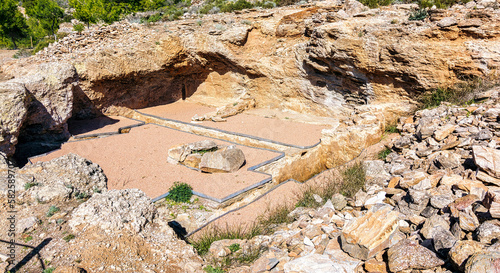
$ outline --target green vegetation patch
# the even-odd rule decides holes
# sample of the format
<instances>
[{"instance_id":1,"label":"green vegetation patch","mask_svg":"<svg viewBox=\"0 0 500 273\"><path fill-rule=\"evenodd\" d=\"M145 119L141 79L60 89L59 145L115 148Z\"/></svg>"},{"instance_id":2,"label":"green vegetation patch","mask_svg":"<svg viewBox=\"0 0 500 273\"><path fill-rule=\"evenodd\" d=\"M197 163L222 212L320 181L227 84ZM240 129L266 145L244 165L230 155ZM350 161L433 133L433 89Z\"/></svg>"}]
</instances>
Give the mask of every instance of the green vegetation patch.
<instances>
[{"instance_id":1,"label":"green vegetation patch","mask_svg":"<svg viewBox=\"0 0 500 273\"><path fill-rule=\"evenodd\" d=\"M340 193L348 197L353 197L359 190L364 188L366 180L365 171L362 165L363 164L359 162L354 164L350 167L346 169L342 172L342 176L343 182L340 188Z\"/></svg>"},{"instance_id":2,"label":"green vegetation patch","mask_svg":"<svg viewBox=\"0 0 500 273\"><path fill-rule=\"evenodd\" d=\"M56 213L60 211L61 210L57 207L52 205L52 207L51 205L47 213L46 214L47 217L51 217Z\"/></svg>"},{"instance_id":3,"label":"green vegetation patch","mask_svg":"<svg viewBox=\"0 0 500 273\"><path fill-rule=\"evenodd\" d=\"M191 186L186 183L181 183L177 181L178 182L174 182L174 185L169 189L169 193L167 197L166 198L167 200L171 200L177 202L181 202L186 203L184 202L189 202L192 195L193 195L192 188Z\"/></svg>"}]
</instances>

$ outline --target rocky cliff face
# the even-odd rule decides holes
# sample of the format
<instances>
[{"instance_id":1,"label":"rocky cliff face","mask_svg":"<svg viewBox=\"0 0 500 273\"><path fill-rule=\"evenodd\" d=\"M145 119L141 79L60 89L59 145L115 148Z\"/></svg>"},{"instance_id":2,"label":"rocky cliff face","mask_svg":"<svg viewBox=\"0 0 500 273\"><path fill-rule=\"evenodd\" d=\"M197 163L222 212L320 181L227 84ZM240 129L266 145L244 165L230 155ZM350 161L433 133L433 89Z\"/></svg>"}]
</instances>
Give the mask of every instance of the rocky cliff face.
<instances>
[{"instance_id":1,"label":"rocky cliff face","mask_svg":"<svg viewBox=\"0 0 500 273\"><path fill-rule=\"evenodd\" d=\"M137 24L119 23L86 32L81 35L72 34L32 58L4 65L3 72L15 76L23 66L50 60L71 63L78 71L82 91L75 95L75 116L88 116L93 111L116 112L122 107L139 108L190 97L195 101L221 105L245 93L251 94L256 100L258 107L271 107L325 115L348 115L354 107L369 104L378 104L388 111L405 112L411 108L410 104L419 92L442 86L450 86L464 78L492 74L498 68L500 23L498 9L472 9L461 6L448 10L433 10L425 21L408 21L409 14L417 6L397 5L370 10L355 1L325 1L299 7L290 7L267 10L249 10L234 14L208 15L199 20L192 19L146 26Z\"/></svg>"}]
</instances>

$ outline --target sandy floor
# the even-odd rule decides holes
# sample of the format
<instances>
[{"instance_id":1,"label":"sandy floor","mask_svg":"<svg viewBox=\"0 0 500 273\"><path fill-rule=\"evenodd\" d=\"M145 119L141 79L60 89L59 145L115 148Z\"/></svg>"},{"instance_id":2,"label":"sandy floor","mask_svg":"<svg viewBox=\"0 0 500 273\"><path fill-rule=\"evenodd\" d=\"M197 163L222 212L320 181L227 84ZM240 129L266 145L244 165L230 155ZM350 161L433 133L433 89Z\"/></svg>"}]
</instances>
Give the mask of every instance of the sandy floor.
<instances>
[{"instance_id":1,"label":"sandy floor","mask_svg":"<svg viewBox=\"0 0 500 273\"><path fill-rule=\"evenodd\" d=\"M183 166L167 163L167 151L171 146L203 140L207 138L154 125L145 125L133 129L127 134L123 134L89 140L64 143L61 149L42 157L33 158L31 162L47 161L71 152L86 158L100 165L108 178L108 189L138 188L144 191L149 197L154 198L166 193L175 181L186 182L192 186L193 190L216 198L221 199L237 191L257 183L269 177L268 175L252 172L247 169L264 161L277 157L279 153L242 146L237 146L244 151L246 158L246 164L239 171L229 174L208 174L195 171ZM227 142L216 140L217 144L232 145Z\"/></svg>"},{"instance_id":2,"label":"sandy floor","mask_svg":"<svg viewBox=\"0 0 500 273\"><path fill-rule=\"evenodd\" d=\"M328 128L328 126L316 125L292 121L247 114L243 113L235 116L229 117L226 122L216 122L206 121L199 124L209 127L242 134L254 136L297 146L311 146L317 144L320 140L322 129ZM201 116L207 113L213 112L217 109L183 101L179 101L174 103L165 105L141 109L137 110L143 113L186 122L191 122L191 118L196 114Z\"/></svg>"},{"instance_id":3,"label":"sandy floor","mask_svg":"<svg viewBox=\"0 0 500 273\"><path fill-rule=\"evenodd\" d=\"M123 117L117 116L108 116L103 117L99 117L91 120L76 120L68 122L68 128L70 132L74 136L82 136L92 134L109 133L114 132L118 132L119 128L133 125L142 123L139 121L137 121Z\"/></svg>"}]
</instances>

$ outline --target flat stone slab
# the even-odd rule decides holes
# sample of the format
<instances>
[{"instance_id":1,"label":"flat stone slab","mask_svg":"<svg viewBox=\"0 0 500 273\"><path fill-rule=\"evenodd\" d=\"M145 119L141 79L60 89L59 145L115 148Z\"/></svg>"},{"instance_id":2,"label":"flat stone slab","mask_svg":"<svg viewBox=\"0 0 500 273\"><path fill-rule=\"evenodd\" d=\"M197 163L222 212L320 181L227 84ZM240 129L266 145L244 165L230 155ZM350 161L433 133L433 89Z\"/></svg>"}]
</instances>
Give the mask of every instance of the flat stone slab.
<instances>
[{"instance_id":1,"label":"flat stone slab","mask_svg":"<svg viewBox=\"0 0 500 273\"><path fill-rule=\"evenodd\" d=\"M330 127L328 126L311 124L299 122L243 113L235 116L228 117L225 122L220 122L204 121L195 123L203 126L235 133L253 136L286 144L305 147L317 144L320 140L322 130ZM146 108L137 110L141 113L174 120L190 123L192 122L191 118L195 115L201 115L216 111L215 108L208 107L193 103L179 101L174 103L165 105Z\"/></svg>"},{"instance_id":2,"label":"flat stone slab","mask_svg":"<svg viewBox=\"0 0 500 273\"><path fill-rule=\"evenodd\" d=\"M185 182L192 186L194 191L216 198L221 199L262 181L271 176L250 171L248 168L279 156L277 152L237 145L246 155L246 164L235 173L219 173L209 174L196 171L181 165L175 165L167 162L167 150L174 145L204 140L208 138L163 127L149 124L132 129L129 133L100 138L64 143L60 149L41 157L32 158L31 162L47 161L65 154L72 152L99 164L108 178L108 189L115 189L140 188L150 197L154 198L166 193L175 181ZM233 144L225 141L213 139L217 144L228 146Z\"/></svg>"}]
</instances>

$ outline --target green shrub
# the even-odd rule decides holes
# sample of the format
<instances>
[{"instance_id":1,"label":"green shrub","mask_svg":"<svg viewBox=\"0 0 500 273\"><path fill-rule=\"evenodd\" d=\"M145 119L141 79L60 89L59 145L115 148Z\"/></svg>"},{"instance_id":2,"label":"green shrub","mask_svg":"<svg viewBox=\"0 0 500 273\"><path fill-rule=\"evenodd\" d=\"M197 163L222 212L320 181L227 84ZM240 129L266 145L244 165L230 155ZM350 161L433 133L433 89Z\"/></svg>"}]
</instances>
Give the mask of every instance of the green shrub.
<instances>
[{"instance_id":1,"label":"green shrub","mask_svg":"<svg viewBox=\"0 0 500 273\"><path fill-rule=\"evenodd\" d=\"M229 247L229 248L231 252L235 252L239 250L241 248L239 244L237 243L233 243L235 244L231 244Z\"/></svg>"},{"instance_id":2,"label":"green shrub","mask_svg":"<svg viewBox=\"0 0 500 273\"><path fill-rule=\"evenodd\" d=\"M397 123L393 123L386 125L385 129L385 133L399 133L399 129L397 127Z\"/></svg>"},{"instance_id":3,"label":"green shrub","mask_svg":"<svg viewBox=\"0 0 500 273\"><path fill-rule=\"evenodd\" d=\"M209 265L207 266L203 269L203 270L208 273L223 273L226 272L219 267L217 267L215 268L210 265Z\"/></svg>"},{"instance_id":4,"label":"green shrub","mask_svg":"<svg viewBox=\"0 0 500 273\"><path fill-rule=\"evenodd\" d=\"M379 152L378 157L379 159L383 160L387 159L385 158L393 151L390 148L386 147L385 149Z\"/></svg>"},{"instance_id":5,"label":"green shrub","mask_svg":"<svg viewBox=\"0 0 500 273\"><path fill-rule=\"evenodd\" d=\"M56 269L51 267L49 268L45 268L47 269L43 270L43 273L51 273Z\"/></svg>"},{"instance_id":6,"label":"green shrub","mask_svg":"<svg viewBox=\"0 0 500 273\"><path fill-rule=\"evenodd\" d=\"M47 213L46 214L47 217L51 217L52 216L57 212L61 210L57 207L52 205L52 207L51 205Z\"/></svg>"},{"instance_id":7,"label":"green shrub","mask_svg":"<svg viewBox=\"0 0 500 273\"><path fill-rule=\"evenodd\" d=\"M54 42L54 40L49 38L44 38L46 39L43 39L37 44L33 50L33 54L35 54L40 51L42 50L49 45L49 44Z\"/></svg>"},{"instance_id":8,"label":"green shrub","mask_svg":"<svg viewBox=\"0 0 500 273\"><path fill-rule=\"evenodd\" d=\"M177 202L188 202L193 194L191 186L185 183L175 182L174 181L174 185L169 189L169 193L166 199L171 200Z\"/></svg>"},{"instance_id":9,"label":"green shrub","mask_svg":"<svg viewBox=\"0 0 500 273\"><path fill-rule=\"evenodd\" d=\"M33 183L29 182L25 184L24 185L24 189L27 190L31 188L32 187L39 185L38 183L34 182Z\"/></svg>"},{"instance_id":10,"label":"green shrub","mask_svg":"<svg viewBox=\"0 0 500 273\"><path fill-rule=\"evenodd\" d=\"M376 8L380 6L387 6L391 4L392 4L392 0L361 0L360 2L366 6L370 7L371 8Z\"/></svg>"},{"instance_id":11,"label":"green shrub","mask_svg":"<svg viewBox=\"0 0 500 273\"><path fill-rule=\"evenodd\" d=\"M428 13L426 9L420 9L415 11L411 13L408 19L408 20L413 21L419 21L423 20L428 17Z\"/></svg>"},{"instance_id":12,"label":"green shrub","mask_svg":"<svg viewBox=\"0 0 500 273\"><path fill-rule=\"evenodd\" d=\"M359 190L364 188L366 180L365 173L364 169L361 163L356 163L343 171L342 175L343 181L340 189L340 193L348 197L353 197Z\"/></svg>"},{"instance_id":13,"label":"green shrub","mask_svg":"<svg viewBox=\"0 0 500 273\"><path fill-rule=\"evenodd\" d=\"M73 25L73 30L77 32L79 33L77 34L81 34L81 33L84 29L85 28L84 24L80 23L78 24Z\"/></svg>"},{"instance_id":14,"label":"green shrub","mask_svg":"<svg viewBox=\"0 0 500 273\"><path fill-rule=\"evenodd\" d=\"M458 0L420 0L418 3L421 9L422 8L430 8L435 5L438 9L445 9L450 7L456 4L464 4L469 2L471 0L462 0L464 1Z\"/></svg>"},{"instance_id":15,"label":"green shrub","mask_svg":"<svg viewBox=\"0 0 500 273\"><path fill-rule=\"evenodd\" d=\"M68 242L76 237L74 236L76 235L70 234L66 236L62 239L67 242Z\"/></svg>"}]
</instances>

